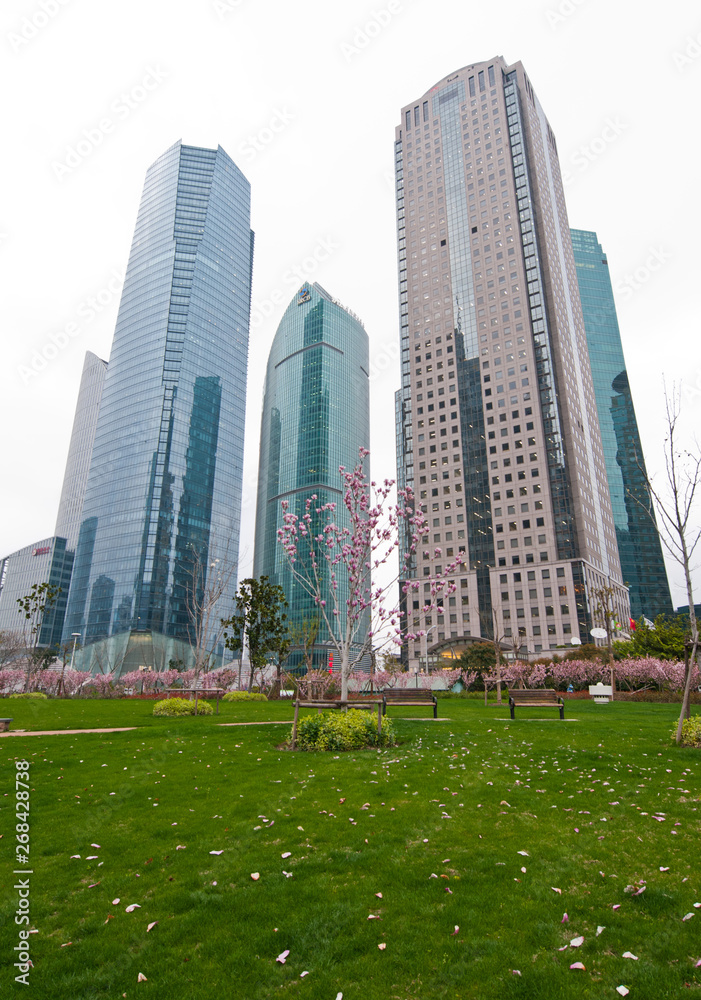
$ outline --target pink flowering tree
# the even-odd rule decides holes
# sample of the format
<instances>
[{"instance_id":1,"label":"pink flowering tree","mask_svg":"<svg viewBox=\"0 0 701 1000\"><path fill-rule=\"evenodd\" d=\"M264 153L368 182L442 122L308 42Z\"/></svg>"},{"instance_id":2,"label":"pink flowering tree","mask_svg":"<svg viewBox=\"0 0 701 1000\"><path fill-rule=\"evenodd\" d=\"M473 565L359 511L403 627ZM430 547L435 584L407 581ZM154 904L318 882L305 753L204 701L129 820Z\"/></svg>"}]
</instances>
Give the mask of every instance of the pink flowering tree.
<instances>
[{"instance_id":1,"label":"pink flowering tree","mask_svg":"<svg viewBox=\"0 0 701 1000\"><path fill-rule=\"evenodd\" d=\"M360 448L358 462L351 473L340 467L346 526L336 524L336 503L319 504L316 494L307 499L302 517L292 513L286 500L282 502L283 525L277 532L294 580L312 599L325 626L341 667L341 701L347 701L349 676L371 648L376 653L386 646L396 647L425 635L425 631L409 632L402 627L397 584L408 577L410 564L428 528L427 518L415 504L411 489L399 490L396 504L391 502L395 482L387 479L380 485L368 481L363 466L369 450ZM441 598L456 590L450 575L462 561L458 558L444 567L442 573L430 579L430 600L424 605L423 613L431 611ZM399 532L405 532L408 540L405 562L385 585L372 585L372 573L394 560L399 547ZM423 578L406 581L404 591L407 595L428 581Z\"/></svg>"}]
</instances>

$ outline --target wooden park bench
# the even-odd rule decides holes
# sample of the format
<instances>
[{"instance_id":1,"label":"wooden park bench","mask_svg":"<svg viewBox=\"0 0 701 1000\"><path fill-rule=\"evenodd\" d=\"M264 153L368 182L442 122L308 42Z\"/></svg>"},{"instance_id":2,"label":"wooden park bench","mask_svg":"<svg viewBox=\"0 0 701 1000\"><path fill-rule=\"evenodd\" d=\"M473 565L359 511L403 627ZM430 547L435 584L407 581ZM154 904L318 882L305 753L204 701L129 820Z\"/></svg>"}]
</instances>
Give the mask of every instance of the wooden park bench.
<instances>
[{"instance_id":1,"label":"wooden park bench","mask_svg":"<svg viewBox=\"0 0 701 1000\"><path fill-rule=\"evenodd\" d=\"M325 709L367 709L371 710L377 707L378 715L377 723L378 727L378 735L381 735L381 729L383 710L383 698L379 696L349 697L346 702L339 699L313 700L296 700L293 724L292 739L292 749L296 749L296 742L299 712L299 708L316 708L319 714Z\"/></svg>"},{"instance_id":2,"label":"wooden park bench","mask_svg":"<svg viewBox=\"0 0 701 1000\"><path fill-rule=\"evenodd\" d=\"M403 689L385 689L383 692L383 715L386 714L387 705L397 705L418 706L433 705L433 718L437 719L437 699L430 690L424 689L413 689L405 688Z\"/></svg>"},{"instance_id":3,"label":"wooden park bench","mask_svg":"<svg viewBox=\"0 0 701 1000\"><path fill-rule=\"evenodd\" d=\"M564 701L554 689L511 689L509 693L510 718L515 719L515 707L532 708L543 708L554 707L559 709L560 719L564 721Z\"/></svg>"},{"instance_id":4,"label":"wooden park bench","mask_svg":"<svg viewBox=\"0 0 701 1000\"><path fill-rule=\"evenodd\" d=\"M11 718L0 719L0 732L5 732L9 730L9 724L14 720Z\"/></svg>"}]
</instances>

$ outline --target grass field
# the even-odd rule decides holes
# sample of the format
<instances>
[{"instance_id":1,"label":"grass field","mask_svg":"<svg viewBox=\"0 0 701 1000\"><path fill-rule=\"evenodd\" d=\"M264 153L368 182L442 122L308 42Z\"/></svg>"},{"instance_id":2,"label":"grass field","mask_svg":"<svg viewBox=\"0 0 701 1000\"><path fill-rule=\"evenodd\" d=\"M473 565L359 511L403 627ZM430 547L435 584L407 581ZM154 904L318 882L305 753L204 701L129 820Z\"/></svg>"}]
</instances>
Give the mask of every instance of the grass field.
<instances>
[{"instance_id":1,"label":"grass field","mask_svg":"<svg viewBox=\"0 0 701 1000\"><path fill-rule=\"evenodd\" d=\"M407 1000L415 998L616 998L619 984L629 988L631 1000L667 1000L701 991L701 900L699 751L676 749L668 738L679 708L673 705L567 703L565 723L553 711L529 710L511 723L507 710L460 698L439 701L439 720L409 721L424 709L394 709L400 746L344 755L291 753L278 748L290 731L283 725L221 726L217 723L291 720L292 707L285 703L220 705L220 716L154 720L150 701L4 701L2 714L14 715L13 728L44 729L135 725L129 733L3 737L0 843L6 874L0 911L1 995L74 1000L131 997L337 1000ZM29 826L31 959L28 987L14 983L18 890L12 888L14 864L14 760L30 762Z\"/></svg>"}]
</instances>

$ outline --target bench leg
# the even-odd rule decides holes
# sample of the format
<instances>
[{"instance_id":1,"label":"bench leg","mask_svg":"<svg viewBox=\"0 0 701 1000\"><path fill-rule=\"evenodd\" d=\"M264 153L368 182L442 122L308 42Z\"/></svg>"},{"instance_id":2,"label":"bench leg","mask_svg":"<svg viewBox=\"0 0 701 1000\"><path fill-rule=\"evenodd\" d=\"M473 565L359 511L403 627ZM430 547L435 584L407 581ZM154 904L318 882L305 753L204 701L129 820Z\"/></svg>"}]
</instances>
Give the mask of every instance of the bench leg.
<instances>
[{"instance_id":1,"label":"bench leg","mask_svg":"<svg viewBox=\"0 0 701 1000\"><path fill-rule=\"evenodd\" d=\"M433 708L433 718L437 720L437 703L438 702L434 701Z\"/></svg>"},{"instance_id":2,"label":"bench leg","mask_svg":"<svg viewBox=\"0 0 701 1000\"><path fill-rule=\"evenodd\" d=\"M513 721L515 718L515 706L511 704L510 709L510 716Z\"/></svg>"},{"instance_id":3,"label":"bench leg","mask_svg":"<svg viewBox=\"0 0 701 1000\"><path fill-rule=\"evenodd\" d=\"M560 720L564 720L564 705L560 705L559 707L560 715Z\"/></svg>"}]
</instances>

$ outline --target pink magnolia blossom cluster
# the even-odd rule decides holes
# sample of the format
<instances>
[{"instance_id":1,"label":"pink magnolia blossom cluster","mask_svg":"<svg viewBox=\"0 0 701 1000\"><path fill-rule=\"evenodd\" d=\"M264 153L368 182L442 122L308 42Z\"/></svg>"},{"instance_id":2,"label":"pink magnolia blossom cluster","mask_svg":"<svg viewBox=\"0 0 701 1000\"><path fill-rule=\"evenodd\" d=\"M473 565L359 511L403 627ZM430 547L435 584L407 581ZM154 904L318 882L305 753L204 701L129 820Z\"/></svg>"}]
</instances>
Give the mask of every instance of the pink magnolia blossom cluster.
<instances>
[{"instance_id":1,"label":"pink magnolia blossom cluster","mask_svg":"<svg viewBox=\"0 0 701 1000\"><path fill-rule=\"evenodd\" d=\"M531 663L523 661L511 661L501 666L501 679L505 684L516 687L538 688L547 686L584 688L602 682L608 684L611 680L609 663L596 660L570 660L557 663ZM679 691L684 687L685 670L683 662L662 660L654 658L630 659L615 662L614 669L617 686L634 690L654 685L661 690ZM496 672L491 670L483 675L489 688L496 684ZM692 687L699 686L701 677L696 665L692 673Z\"/></svg>"},{"instance_id":2,"label":"pink magnolia blossom cluster","mask_svg":"<svg viewBox=\"0 0 701 1000\"><path fill-rule=\"evenodd\" d=\"M346 698L350 673L367 648L358 651L356 641L369 615L371 623L367 642L373 644L391 642L397 646L425 635L427 631L403 628L396 588L397 582L415 574L411 567L428 532L428 522L409 489L399 490L397 504L390 503L395 483L387 478L382 484L368 482L362 465L369 450L360 448L358 463L352 472L339 468L342 481L346 526L336 524L336 503L319 504L316 493L306 501L304 514L299 516L289 510L288 501L282 501L283 525L278 531L278 537L296 582L313 598L340 659L342 682L342 698ZM430 596L422 608L424 616L457 587L450 576L461 565L464 555L446 564L434 577L409 580L403 587L407 598L428 583ZM382 586L373 586L372 573L394 557L400 546L400 531L408 542L403 564L392 581Z\"/></svg>"}]
</instances>

